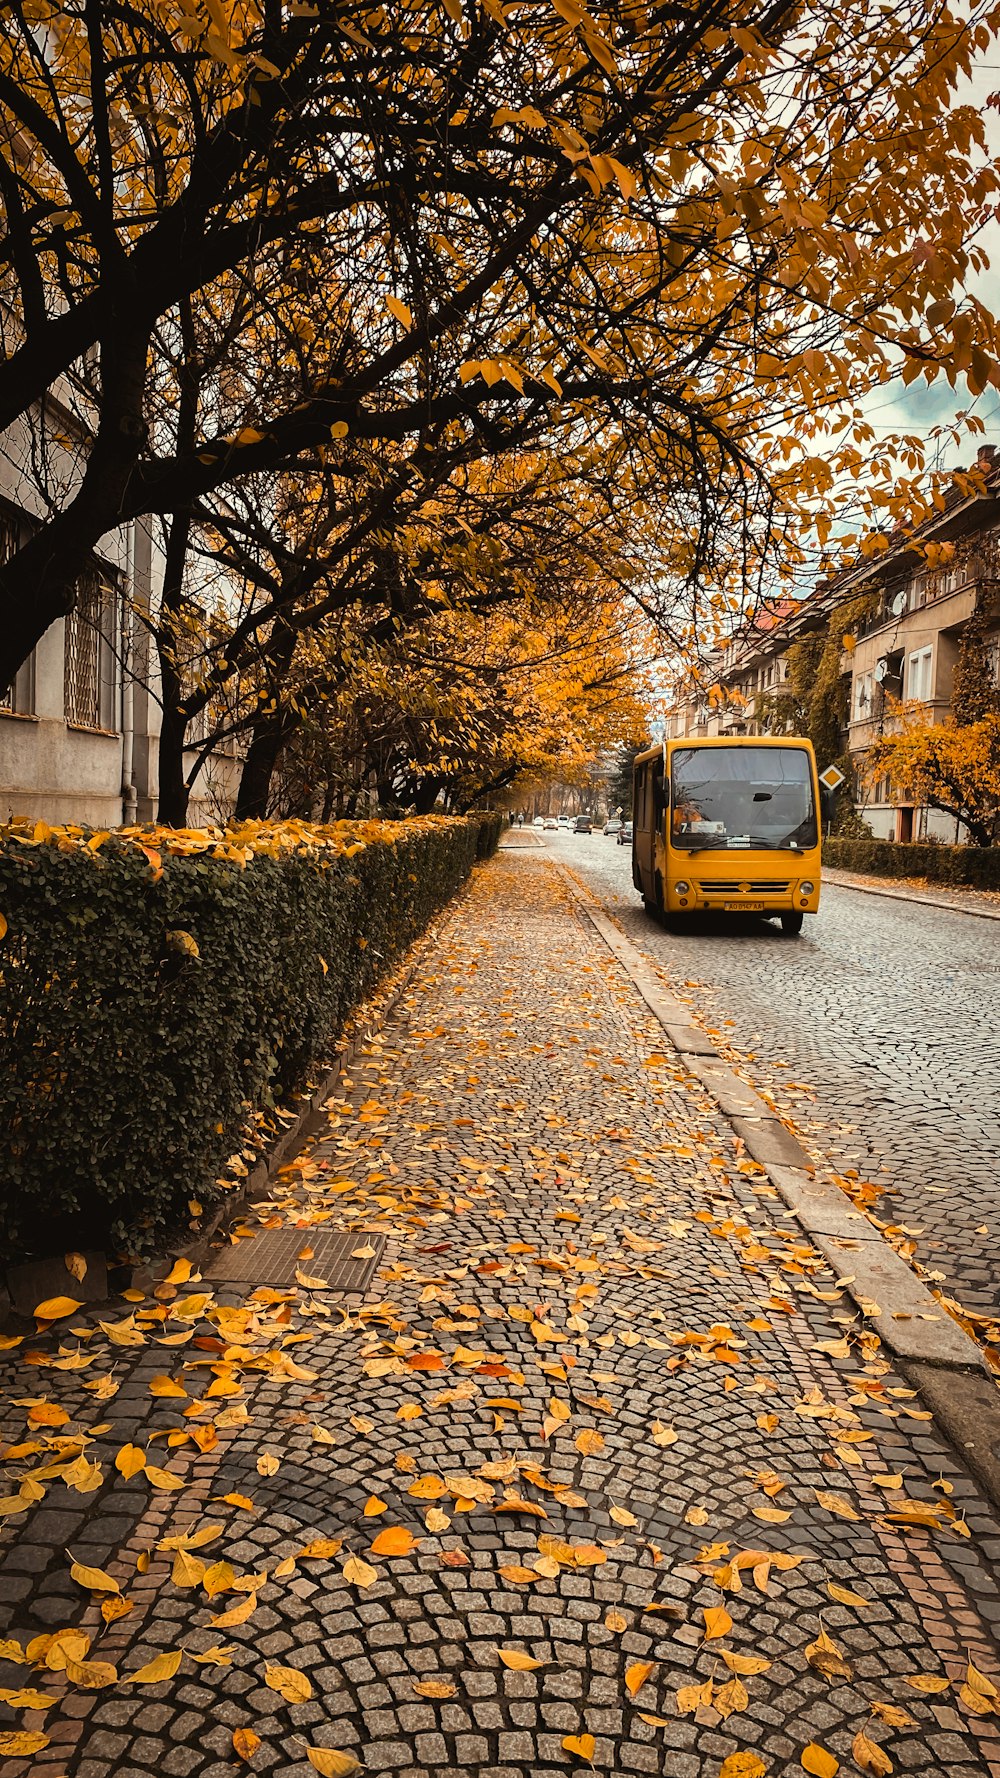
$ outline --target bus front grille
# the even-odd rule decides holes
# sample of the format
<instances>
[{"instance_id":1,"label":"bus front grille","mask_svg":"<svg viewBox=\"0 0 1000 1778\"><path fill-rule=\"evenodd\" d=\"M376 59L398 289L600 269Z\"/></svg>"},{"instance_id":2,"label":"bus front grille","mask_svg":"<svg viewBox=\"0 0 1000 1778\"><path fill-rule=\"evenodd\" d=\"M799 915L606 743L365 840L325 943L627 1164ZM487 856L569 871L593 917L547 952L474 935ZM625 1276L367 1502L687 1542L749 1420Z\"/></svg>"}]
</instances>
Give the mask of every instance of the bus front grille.
<instances>
[{"instance_id":1,"label":"bus front grille","mask_svg":"<svg viewBox=\"0 0 1000 1778\"><path fill-rule=\"evenodd\" d=\"M703 881L698 884L699 891L703 894L719 894L729 896L737 896L742 893L748 893L752 895L771 894L787 894L791 887L791 883L771 881L746 883L715 881Z\"/></svg>"}]
</instances>

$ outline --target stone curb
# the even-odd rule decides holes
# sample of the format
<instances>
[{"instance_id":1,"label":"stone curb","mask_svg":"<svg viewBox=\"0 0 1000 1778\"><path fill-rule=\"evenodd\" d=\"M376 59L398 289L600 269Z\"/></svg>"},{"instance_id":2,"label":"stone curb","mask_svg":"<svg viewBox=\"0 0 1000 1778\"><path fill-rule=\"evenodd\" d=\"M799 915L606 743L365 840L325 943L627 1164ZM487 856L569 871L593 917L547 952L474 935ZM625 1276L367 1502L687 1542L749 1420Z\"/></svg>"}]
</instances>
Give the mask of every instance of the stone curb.
<instances>
[{"instance_id":1,"label":"stone curb","mask_svg":"<svg viewBox=\"0 0 1000 1778\"><path fill-rule=\"evenodd\" d=\"M863 1213L855 1210L845 1192L816 1180L814 1166L803 1147L767 1104L720 1056L705 1032L690 1021L687 1008L662 988L645 956L605 915L591 906L587 895L566 867L558 863L576 903L607 944L689 1068L713 1098L750 1155L762 1165L769 1180L816 1247L831 1264L862 1314L872 1315L872 1304L878 1305L877 1329L881 1340L894 1356L930 1367L979 1373L993 1392L992 1408L1000 1432L1000 1406L986 1377L982 1353Z\"/></svg>"},{"instance_id":2,"label":"stone curb","mask_svg":"<svg viewBox=\"0 0 1000 1778\"><path fill-rule=\"evenodd\" d=\"M954 913L1000 922L1000 912L975 906L965 906L938 896L846 880L834 869L823 866L822 879L832 886L921 905L945 909Z\"/></svg>"},{"instance_id":3,"label":"stone curb","mask_svg":"<svg viewBox=\"0 0 1000 1778\"><path fill-rule=\"evenodd\" d=\"M220 1232L237 1219L247 1205L267 1197L279 1173L323 1123L325 1106L339 1078L353 1066L364 1045L378 1032L405 994L426 952L438 941L446 919L465 886L434 923L414 942L394 978L358 1010L335 1049L335 1059L326 1067L318 1084L295 1102L295 1117L274 1139L237 1189L216 1206L207 1225L191 1241L170 1246L163 1255L146 1265L132 1267L125 1286L150 1291L179 1258L187 1258L196 1270L206 1261ZM108 1274L129 1269L112 1266L103 1252L87 1252L88 1270L82 1283L71 1277L59 1255L0 1270L0 1329L7 1328L16 1317L32 1319L34 1305L51 1295L72 1294L90 1304L108 1301Z\"/></svg>"}]
</instances>

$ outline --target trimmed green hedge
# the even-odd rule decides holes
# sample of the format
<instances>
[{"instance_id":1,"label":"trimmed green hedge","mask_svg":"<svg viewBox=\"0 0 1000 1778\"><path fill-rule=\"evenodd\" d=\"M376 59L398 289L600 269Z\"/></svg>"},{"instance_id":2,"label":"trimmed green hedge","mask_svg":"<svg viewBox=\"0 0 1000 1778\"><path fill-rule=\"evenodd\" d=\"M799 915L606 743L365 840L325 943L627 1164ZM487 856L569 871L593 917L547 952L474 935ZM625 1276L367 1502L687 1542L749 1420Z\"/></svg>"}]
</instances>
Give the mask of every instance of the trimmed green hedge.
<instances>
[{"instance_id":1,"label":"trimmed green hedge","mask_svg":"<svg viewBox=\"0 0 1000 1778\"><path fill-rule=\"evenodd\" d=\"M849 839L827 838L823 844L823 862L830 867L890 877L921 877L937 883L968 886L1000 891L1000 848L982 848L915 843L900 843L873 838Z\"/></svg>"},{"instance_id":2,"label":"trimmed green hedge","mask_svg":"<svg viewBox=\"0 0 1000 1778\"><path fill-rule=\"evenodd\" d=\"M240 1145L252 1113L281 1102L328 1051L350 1012L378 983L500 838L500 815L317 827L253 825L221 834L154 830L106 835L15 823L0 832L0 1038L0 1253L9 1257L87 1243L145 1253L188 1216L189 1199L207 1206L218 1198L217 1176Z\"/></svg>"}]
</instances>

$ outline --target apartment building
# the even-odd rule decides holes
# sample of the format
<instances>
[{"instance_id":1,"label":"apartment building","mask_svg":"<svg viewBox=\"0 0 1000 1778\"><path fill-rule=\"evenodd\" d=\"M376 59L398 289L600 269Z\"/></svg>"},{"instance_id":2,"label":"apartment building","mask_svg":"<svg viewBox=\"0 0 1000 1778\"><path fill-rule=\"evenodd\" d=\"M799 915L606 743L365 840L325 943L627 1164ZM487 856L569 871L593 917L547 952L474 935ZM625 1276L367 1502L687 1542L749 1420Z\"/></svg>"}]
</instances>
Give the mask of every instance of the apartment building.
<instances>
[{"instance_id":1,"label":"apartment building","mask_svg":"<svg viewBox=\"0 0 1000 1778\"><path fill-rule=\"evenodd\" d=\"M74 610L49 628L8 688L0 689L0 822L21 816L55 825L74 822L103 829L155 820L158 794L157 759L160 716L155 658L145 619L155 610L161 588L160 558L150 523L139 520L109 534L80 578ZM79 438L79 422L55 394L47 398L44 430L36 413L7 431L0 460L0 561L9 559L46 515L36 471L39 437L43 438L49 476L69 482L77 472L74 438ZM215 821L233 804L238 763L232 752L208 758L198 772L191 807L192 824ZM191 766L196 762L197 733L192 735Z\"/></svg>"},{"instance_id":2,"label":"apartment building","mask_svg":"<svg viewBox=\"0 0 1000 1778\"><path fill-rule=\"evenodd\" d=\"M871 610L847 631L840 657L841 751L859 766L871 741L897 724L899 703L923 705L928 723L951 721L953 680L963 631L977 609L982 612L986 629L985 645L994 681L1000 683L1000 467L992 447L982 449L974 471L959 479L942 508L912 537L852 566L831 582L821 583L806 599L765 609L713 662L703 690L681 690L666 716L668 736L749 735L776 726L772 696L787 683L787 653L796 640L836 623L836 614L867 596ZM905 787L884 779L873 787L861 786L860 776L855 788L858 810L875 836L903 841L934 838L947 842L961 841L965 834L954 818L915 803Z\"/></svg>"}]
</instances>

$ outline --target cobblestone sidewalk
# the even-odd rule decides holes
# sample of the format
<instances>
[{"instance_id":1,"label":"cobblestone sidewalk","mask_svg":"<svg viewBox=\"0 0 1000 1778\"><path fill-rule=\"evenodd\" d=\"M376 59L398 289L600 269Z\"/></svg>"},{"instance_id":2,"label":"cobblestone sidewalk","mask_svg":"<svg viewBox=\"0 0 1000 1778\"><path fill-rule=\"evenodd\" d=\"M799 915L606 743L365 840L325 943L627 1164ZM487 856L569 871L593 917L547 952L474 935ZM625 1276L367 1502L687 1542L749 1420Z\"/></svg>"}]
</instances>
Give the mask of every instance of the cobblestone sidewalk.
<instances>
[{"instance_id":1,"label":"cobblestone sidewalk","mask_svg":"<svg viewBox=\"0 0 1000 1778\"><path fill-rule=\"evenodd\" d=\"M677 1057L544 858L525 846L480 871L393 1017L331 1107L329 1129L246 1224L246 1239L295 1230L297 1281L252 1292L179 1275L154 1298L64 1316L6 1353L5 1498L0 1503L2 1751L12 1778L232 1778L238 1773L550 1775L669 1773L671 1778L914 1772L960 1778L1000 1771L999 1526L921 1405L880 1352L876 1314L864 1323ZM331 1298L314 1275L314 1244L331 1228L351 1231L362 1256L385 1247L366 1298Z\"/></svg>"}]
</instances>

